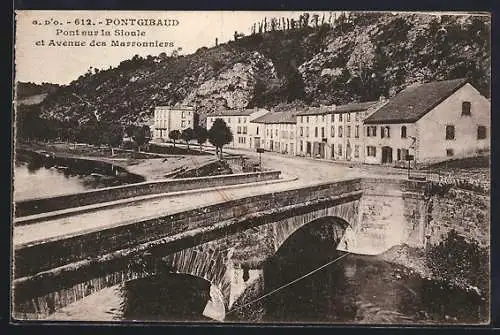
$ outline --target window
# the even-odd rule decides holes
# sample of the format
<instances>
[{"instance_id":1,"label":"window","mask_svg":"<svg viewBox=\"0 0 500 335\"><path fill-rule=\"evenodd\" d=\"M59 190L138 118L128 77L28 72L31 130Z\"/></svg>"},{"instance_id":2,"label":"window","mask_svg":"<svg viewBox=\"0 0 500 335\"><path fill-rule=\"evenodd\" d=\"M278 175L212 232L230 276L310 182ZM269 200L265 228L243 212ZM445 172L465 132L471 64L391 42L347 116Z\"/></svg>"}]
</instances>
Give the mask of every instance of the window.
<instances>
[{"instance_id":1,"label":"window","mask_svg":"<svg viewBox=\"0 0 500 335\"><path fill-rule=\"evenodd\" d=\"M452 149L446 149L446 156L447 156L449 157L454 155L454 150Z\"/></svg>"},{"instance_id":2,"label":"window","mask_svg":"<svg viewBox=\"0 0 500 335\"><path fill-rule=\"evenodd\" d=\"M325 116L323 113L322 118L322 122L325 122Z\"/></svg>"},{"instance_id":3,"label":"window","mask_svg":"<svg viewBox=\"0 0 500 335\"><path fill-rule=\"evenodd\" d=\"M462 102L462 116L471 116L471 102L467 101L463 101L465 102Z\"/></svg>"},{"instance_id":4,"label":"window","mask_svg":"<svg viewBox=\"0 0 500 335\"><path fill-rule=\"evenodd\" d=\"M318 137L318 127L315 127L315 137Z\"/></svg>"},{"instance_id":5,"label":"window","mask_svg":"<svg viewBox=\"0 0 500 335\"><path fill-rule=\"evenodd\" d=\"M325 138L325 128L323 127L321 127L321 137L324 138Z\"/></svg>"},{"instance_id":6,"label":"window","mask_svg":"<svg viewBox=\"0 0 500 335\"><path fill-rule=\"evenodd\" d=\"M377 128L376 126L368 126L367 129L367 137L374 136L376 136L376 132Z\"/></svg>"},{"instance_id":7,"label":"window","mask_svg":"<svg viewBox=\"0 0 500 335\"><path fill-rule=\"evenodd\" d=\"M244 123L246 123L246 117L244 117L243 120Z\"/></svg>"},{"instance_id":8,"label":"window","mask_svg":"<svg viewBox=\"0 0 500 335\"><path fill-rule=\"evenodd\" d=\"M334 158L335 156L334 144L332 144L331 147L331 158Z\"/></svg>"},{"instance_id":9,"label":"window","mask_svg":"<svg viewBox=\"0 0 500 335\"><path fill-rule=\"evenodd\" d=\"M303 137L303 127L300 127L299 132L301 137L302 135Z\"/></svg>"},{"instance_id":10,"label":"window","mask_svg":"<svg viewBox=\"0 0 500 335\"><path fill-rule=\"evenodd\" d=\"M331 126L331 137L335 137L335 127L333 126Z\"/></svg>"},{"instance_id":11,"label":"window","mask_svg":"<svg viewBox=\"0 0 500 335\"><path fill-rule=\"evenodd\" d=\"M405 161L408 154L408 150L406 149L397 149L397 160L400 161Z\"/></svg>"},{"instance_id":12,"label":"window","mask_svg":"<svg viewBox=\"0 0 500 335\"><path fill-rule=\"evenodd\" d=\"M269 136L269 129L266 129L266 135Z\"/></svg>"},{"instance_id":13,"label":"window","mask_svg":"<svg viewBox=\"0 0 500 335\"><path fill-rule=\"evenodd\" d=\"M184 119L183 121L182 119L181 124L181 128L184 128L186 124Z\"/></svg>"},{"instance_id":14,"label":"window","mask_svg":"<svg viewBox=\"0 0 500 335\"><path fill-rule=\"evenodd\" d=\"M343 117L342 114L339 114L339 122L342 122L343 121Z\"/></svg>"},{"instance_id":15,"label":"window","mask_svg":"<svg viewBox=\"0 0 500 335\"><path fill-rule=\"evenodd\" d=\"M372 146L367 146L367 156L374 157L376 157L376 147Z\"/></svg>"},{"instance_id":16,"label":"window","mask_svg":"<svg viewBox=\"0 0 500 335\"><path fill-rule=\"evenodd\" d=\"M306 137L309 137L309 127L306 127Z\"/></svg>"},{"instance_id":17,"label":"window","mask_svg":"<svg viewBox=\"0 0 500 335\"><path fill-rule=\"evenodd\" d=\"M307 116L306 119L306 123L309 123L309 116Z\"/></svg>"},{"instance_id":18,"label":"window","mask_svg":"<svg viewBox=\"0 0 500 335\"><path fill-rule=\"evenodd\" d=\"M247 126L243 126L243 134L247 134Z\"/></svg>"},{"instance_id":19,"label":"window","mask_svg":"<svg viewBox=\"0 0 500 335\"><path fill-rule=\"evenodd\" d=\"M342 156L342 144L338 144L338 155L341 156Z\"/></svg>"},{"instance_id":20,"label":"window","mask_svg":"<svg viewBox=\"0 0 500 335\"><path fill-rule=\"evenodd\" d=\"M241 134L241 128L239 125L237 128L237 134Z\"/></svg>"},{"instance_id":21,"label":"window","mask_svg":"<svg viewBox=\"0 0 500 335\"><path fill-rule=\"evenodd\" d=\"M351 135L351 126L349 126L351 125L347 126L347 137L349 137L350 139Z\"/></svg>"},{"instance_id":22,"label":"window","mask_svg":"<svg viewBox=\"0 0 500 335\"><path fill-rule=\"evenodd\" d=\"M355 121L359 121L359 113L357 112L355 112Z\"/></svg>"},{"instance_id":23,"label":"window","mask_svg":"<svg viewBox=\"0 0 500 335\"><path fill-rule=\"evenodd\" d=\"M181 116L181 118L185 118L185 113L186 112L182 111Z\"/></svg>"},{"instance_id":24,"label":"window","mask_svg":"<svg viewBox=\"0 0 500 335\"><path fill-rule=\"evenodd\" d=\"M387 127L382 127L381 130L381 138L385 138L385 137L389 138L390 136L390 127L386 126Z\"/></svg>"},{"instance_id":25,"label":"window","mask_svg":"<svg viewBox=\"0 0 500 335\"><path fill-rule=\"evenodd\" d=\"M351 117L351 113L347 113L347 122L350 122Z\"/></svg>"},{"instance_id":26,"label":"window","mask_svg":"<svg viewBox=\"0 0 500 335\"><path fill-rule=\"evenodd\" d=\"M355 145L354 156L355 158L359 158L359 145Z\"/></svg>"},{"instance_id":27,"label":"window","mask_svg":"<svg viewBox=\"0 0 500 335\"><path fill-rule=\"evenodd\" d=\"M359 138L359 125L356 125L355 128L355 138Z\"/></svg>"},{"instance_id":28,"label":"window","mask_svg":"<svg viewBox=\"0 0 500 335\"><path fill-rule=\"evenodd\" d=\"M407 136L407 130L406 126L402 126L401 129L401 138L406 138Z\"/></svg>"},{"instance_id":29,"label":"window","mask_svg":"<svg viewBox=\"0 0 500 335\"><path fill-rule=\"evenodd\" d=\"M303 141L300 141L300 151L303 152Z\"/></svg>"},{"instance_id":30,"label":"window","mask_svg":"<svg viewBox=\"0 0 500 335\"><path fill-rule=\"evenodd\" d=\"M339 126L338 131L338 137L340 137L340 139L343 135L343 131L342 126Z\"/></svg>"},{"instance_id":31,"label":"window","mask_svg":"<svg viewBox=\"0 0 500 335\"><path fill-rule=\"evenodd\" d=\"M454 125L447 125L446 128L446 140L451 140L455 139L455 129Z\"/></svg>"},{"instance_id":32,"label":"window","mask_svg":"<svg viewBox=\"0 0 500 335\"><path fill-rule=\"evenodd\" d=\"M331 117L331 122L334 123L335 121L335 114L332 114Z\"/></svg>"},{"instance_id":33,"label":"window","mask_svg":"<svg viewBox=\"0 0 500 335\"><path fill-rule=\"evenodd\" d=\"M256 135L259 135L259 128L257 125L256 130Z\"/></svg>"},{"instance_id":34,"label":"window","mask_svg":"<svg viewBox=\"0 0 500 335\"><path fill-rule=\"evenodd\" d=\"M486 139L486 127L484 126L478 126L477 133L477 138L478 140L485 139Z\"/></svg>"}]
</instances>

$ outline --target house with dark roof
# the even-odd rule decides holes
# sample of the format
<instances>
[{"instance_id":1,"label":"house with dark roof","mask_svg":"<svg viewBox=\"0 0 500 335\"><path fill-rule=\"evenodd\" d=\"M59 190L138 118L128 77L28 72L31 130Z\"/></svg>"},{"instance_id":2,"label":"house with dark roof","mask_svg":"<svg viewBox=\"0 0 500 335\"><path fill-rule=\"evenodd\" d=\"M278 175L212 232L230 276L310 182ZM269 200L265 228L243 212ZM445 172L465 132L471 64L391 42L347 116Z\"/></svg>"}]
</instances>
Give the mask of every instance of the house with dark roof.
<instances>
[{"instance_id":1,"label":"house with dark roof","mask_svg":"<svg viewBox=\"0 0 500 335\"><path fill-rule=\"evenodd\" d=\"M254 143L258 148L257 144L266 150L292 155L295 155L296 151L296 143L295 139L296 135L296 111L289 111L275 112L273 111L253 120L252 122L255 126L257 131L254 138Z\"/></svg>"},{"instance_id":2,"label":"house with dark roof","mask_svg":"<svg viewBox=\"0 0 500 335\"><path fill-rule=\"evenodd\" d=\"M397 162L403 164L409 155L414 157L416 163L441 161L455 157L467 157L490 148L490 101L485 97L465 79L454 79L409 86L393 97L364 120L365 149L366 163L375 164L393 164Z\"/></svg>"},{"instance_id":3,"label":"house with dark roof","mask_svg":"<svg viewBox=\"0 0 500 335\"><path fill-rule=\"evenodd\" d=\"M248 149L255 148L255 143L252 143L257 130L251 122L251 121L268 113L270 111L262 108L254 108L252 109L233 109L219 110L214 113L207 115L207 129L210 129L216 119L220 118L225 121L226 125L230 128L233 135L233 141L227 145L228 147L237 148L246 148Z\"/></svg>"},{"instance_id":4,"label":"house with dark roof","mask_svg":"<svg viewBox=\"0 0 500 335\"><path fill-rule=\"evenodd\" d=\"M297 113L297 153L302 156L307 156L325 159L336 160L356 161L363 162L363 121L375 108L383 103L382 101L370 101L366 102L358 102L342 105L338 105L314 107L308 107Z\"/></svg>"}]
</instances>

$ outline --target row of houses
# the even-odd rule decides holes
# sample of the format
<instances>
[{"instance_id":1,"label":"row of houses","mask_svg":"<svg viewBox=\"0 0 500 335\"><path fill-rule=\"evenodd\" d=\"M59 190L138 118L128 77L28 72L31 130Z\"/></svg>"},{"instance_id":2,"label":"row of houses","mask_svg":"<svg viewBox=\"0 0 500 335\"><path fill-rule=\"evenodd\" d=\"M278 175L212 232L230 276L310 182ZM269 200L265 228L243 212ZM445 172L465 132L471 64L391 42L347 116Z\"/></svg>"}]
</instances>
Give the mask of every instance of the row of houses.
<instances>
[{"instance_id":1,"label":"row of houses","mask_svg":"<svg viewBox=\"0 0 500 335\"><path fill-rule=\"evenodd\" d=\"M275 112L262 109L225 110L207 116L208 130L217 118L222 118L231 129L234 136L233 141L228 146L234 148L254 149L259 148L288 155L312 157L331 160L352 161L373 164L404 164L409 154L418 162L429 162L440 161L454 157L464 157L474 155L481 151L487 151L490 147L490 101L479 93L466 79L456 79L409 86L390 99L381 98L375 101L316 107L308 107L291 111ZM177 119L175 127L181 130L196 122L196 116L189 116L186 111L158 108L155 112L155 137L168 139L168 131L159 121L166 119Z\"/></svg>"}]
</instances>

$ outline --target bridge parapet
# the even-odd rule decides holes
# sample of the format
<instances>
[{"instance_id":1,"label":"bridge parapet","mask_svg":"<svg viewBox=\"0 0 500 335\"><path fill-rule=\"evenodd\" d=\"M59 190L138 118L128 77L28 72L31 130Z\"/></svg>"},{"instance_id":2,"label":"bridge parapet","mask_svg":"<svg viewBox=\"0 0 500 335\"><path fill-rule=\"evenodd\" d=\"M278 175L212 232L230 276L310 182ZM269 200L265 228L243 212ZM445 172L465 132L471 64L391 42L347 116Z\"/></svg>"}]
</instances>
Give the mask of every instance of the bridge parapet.
<instances>
[{"instance_id":1,"label":"bridge parapet","mask_svg":"<svg viewBox=\"0 0 500 335\"><path fill-rule=\"evenodd\" d=\"M281 173L280 171L269 171L265 172L248 173L214 176L190 178L186 178L152 181L120 186L110 187L70 194L50 197L36 198L23 200L15 202L15 209L16 217L20 217L71 208L85 206L148 195L213 187L265 181L278 179Z\"/></svg>"}]
</instances>

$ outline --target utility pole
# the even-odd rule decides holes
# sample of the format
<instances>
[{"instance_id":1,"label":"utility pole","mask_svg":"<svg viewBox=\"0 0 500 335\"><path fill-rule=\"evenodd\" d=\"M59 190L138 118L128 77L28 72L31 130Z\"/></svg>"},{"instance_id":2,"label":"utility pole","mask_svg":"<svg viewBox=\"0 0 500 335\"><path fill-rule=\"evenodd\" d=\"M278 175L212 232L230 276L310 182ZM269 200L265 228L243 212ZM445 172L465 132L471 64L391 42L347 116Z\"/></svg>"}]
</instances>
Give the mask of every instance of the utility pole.
<instances>
[{"instance_id":1,"label":"utility pole","mask_svg":"<svg viewBox=\"0 0 500 335\"><path fill-rule=\"evenodd\" d=\"M412 142L410 146L409 146L407 158L408 162L408 179L410 179L410 178L411 160L415 160L415 159L414 155L410 155L409 153L409 149L411 149L415 150L415 147L416 137L409 136L412 140ZM415 165L416 167L416 164Z\"/></svg>"},{"instance_id":2,"label":"utility pole","mask_svg":"<svg viewBox=\"0 0 500 335\"><path fill-rule=\"evenodd\" d=\"M262 170L262 160L261 155L264 151L264 149L262 148L258 148L256 149L259 154L259 168L261 172Z\"/></svg>"}]
</instances>

